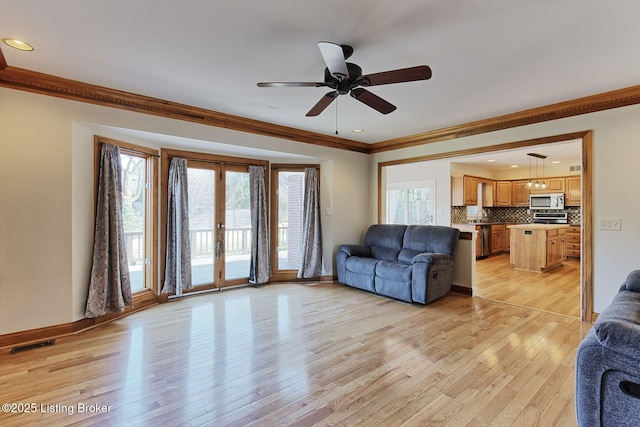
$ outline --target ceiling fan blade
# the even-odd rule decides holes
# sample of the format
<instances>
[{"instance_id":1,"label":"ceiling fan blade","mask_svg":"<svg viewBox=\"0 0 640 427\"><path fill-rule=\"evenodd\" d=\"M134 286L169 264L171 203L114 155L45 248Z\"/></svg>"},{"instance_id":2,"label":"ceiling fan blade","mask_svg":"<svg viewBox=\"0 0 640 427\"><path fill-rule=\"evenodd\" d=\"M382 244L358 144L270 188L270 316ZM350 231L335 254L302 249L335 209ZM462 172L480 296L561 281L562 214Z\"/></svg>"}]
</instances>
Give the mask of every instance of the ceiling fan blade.
<instances>
[{"instance_id":1,"label":"ceiling fan blade","mask_svg":"<svg viewBox=\"0 0 640 427\"><path fill-rule=\"evenodd\" d=\"M376 95L362 88L356 88L350 91L351 96L361 102L378 111L383 114L388 114L396 110L397 107Z\"/></svg>"},{"instance_id":2,"label":"ceiling fan blade","mask_svg":"<svg viewBox=\"0 0 640 427\"><path fill-rule=\"evenodd\" d=\"M430 79L432 75L431 68L425 65L413 67L365 75L357 79L357 83L363 86L368 86L381 85Z\"/></svg>"},{"instance_id":3,"label":"ceiling fan blade","mask_svg":"<svg viewBox=\"0 0 640 427\"><path fill-rule=\"evenodd\" d=\"M312 107L306 115L308 117L317 116L329 106L338 95L337 91L333 91L326 94Z\"/></svg>"},{"instance_id":4,"label":"ceiling fan blade","mask_svg":"<svg viewBox=\"0 0 640 427\"><path fill-rule=\"evenodd\" d=\"M327 83L321 82L323 83L317 82L261 82L257 83L257 87L322 87L327 86Z\"/></svg>"},{"instance_id":5,"label":"ceiling fan blade","mask_svg":"<svg viewBox=\"0 0 640 427\"><path fill-rule=\"evenodd\" d=\"M346 63L342 46L331 42L318 42L318 45L324 60L332 76L336 77L338 80L349 79L349 74Z\"/></svg>"}]
</instances>

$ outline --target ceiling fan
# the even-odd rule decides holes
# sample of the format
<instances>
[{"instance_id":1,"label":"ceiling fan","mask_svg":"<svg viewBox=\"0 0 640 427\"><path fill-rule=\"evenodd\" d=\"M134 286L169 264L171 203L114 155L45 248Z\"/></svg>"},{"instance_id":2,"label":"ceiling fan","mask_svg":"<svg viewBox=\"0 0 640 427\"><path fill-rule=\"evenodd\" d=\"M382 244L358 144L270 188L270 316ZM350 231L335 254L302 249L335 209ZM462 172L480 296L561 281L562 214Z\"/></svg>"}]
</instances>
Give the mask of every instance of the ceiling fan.
<instances>
[{"instance_id":1,"label":"ceiling fan","mask_svg":"<svg viewBox=\"0 0 640 427\"><path fill-rule=\"evenodd\" d=\"M318 42L319 49L326 64L324 82L261 82L256 84L260 87L328 87L334 90L327 93L307 112L306 116L317 116L323 111L340 95L349 94L354 98L383 114L388 114L396 110L396 106L363 88L365 87L430 79L432 74L430 67L424 65L370 74L362 76L362 69L358 65L346 62L353 52L353 47L346 45L340 45L329 42Z\"/></svg>"}]
</instances>

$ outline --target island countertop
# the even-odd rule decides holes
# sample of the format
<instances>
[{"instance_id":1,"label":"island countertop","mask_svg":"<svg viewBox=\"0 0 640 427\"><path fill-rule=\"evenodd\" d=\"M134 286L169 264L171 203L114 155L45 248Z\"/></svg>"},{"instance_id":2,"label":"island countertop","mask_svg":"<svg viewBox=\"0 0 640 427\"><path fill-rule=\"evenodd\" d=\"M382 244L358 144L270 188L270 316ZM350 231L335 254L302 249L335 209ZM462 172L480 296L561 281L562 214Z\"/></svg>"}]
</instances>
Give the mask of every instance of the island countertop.
<instances>
[{"instance_id":1,"label":"island countertop","mask_svg":"<svg viewBox=\"0 0 640 427\"><path fill-rule=\"evenodd\" d=\"M553 230L567 228L570 226L567 224L550 224L532 223L527 224L515 224L505 226L508 228L517 229L540 230Z\"/></svg>"}]
</instances>

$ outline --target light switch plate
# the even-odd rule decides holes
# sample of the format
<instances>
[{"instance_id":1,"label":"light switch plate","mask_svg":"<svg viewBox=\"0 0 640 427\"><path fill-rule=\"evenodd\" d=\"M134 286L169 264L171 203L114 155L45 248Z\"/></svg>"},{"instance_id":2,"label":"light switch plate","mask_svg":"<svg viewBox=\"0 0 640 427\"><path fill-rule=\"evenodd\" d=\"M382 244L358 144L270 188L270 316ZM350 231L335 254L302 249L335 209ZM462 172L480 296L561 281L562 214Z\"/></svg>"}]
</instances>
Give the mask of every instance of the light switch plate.
<instances>
[{"instance_id":1,"label":"light switch plate","mask_svg":"<svg viewBox=\"0 0 640 427\"><path fill-rule=\"evenodd\" d=\"M611 218L609 219L601 219L600 222L600 230L613 231L620 231L621 229L621 219L619 218Z\"/></svg>"}]
</instances>

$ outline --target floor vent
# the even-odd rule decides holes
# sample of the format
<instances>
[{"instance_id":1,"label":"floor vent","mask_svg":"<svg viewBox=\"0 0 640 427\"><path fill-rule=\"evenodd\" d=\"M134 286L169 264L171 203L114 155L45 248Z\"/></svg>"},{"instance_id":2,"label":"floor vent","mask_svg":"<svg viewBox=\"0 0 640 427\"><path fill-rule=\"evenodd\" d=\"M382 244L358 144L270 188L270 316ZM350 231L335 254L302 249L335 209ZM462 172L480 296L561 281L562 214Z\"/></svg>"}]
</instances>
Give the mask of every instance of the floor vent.
<instances>
[{"instance_id":1,"label":"floor vent","mask_svg":"<svg viewBox=\"0 0 640 427\"><path fill-rule=\"evenodd\" d=\"M56 341L54 340L48 340L50 341L46 341L27 345L23 346L15 347L12 349L10 353L13 354L33 349L47 346L54 345Z\"/></svg>"}]
</instances>

